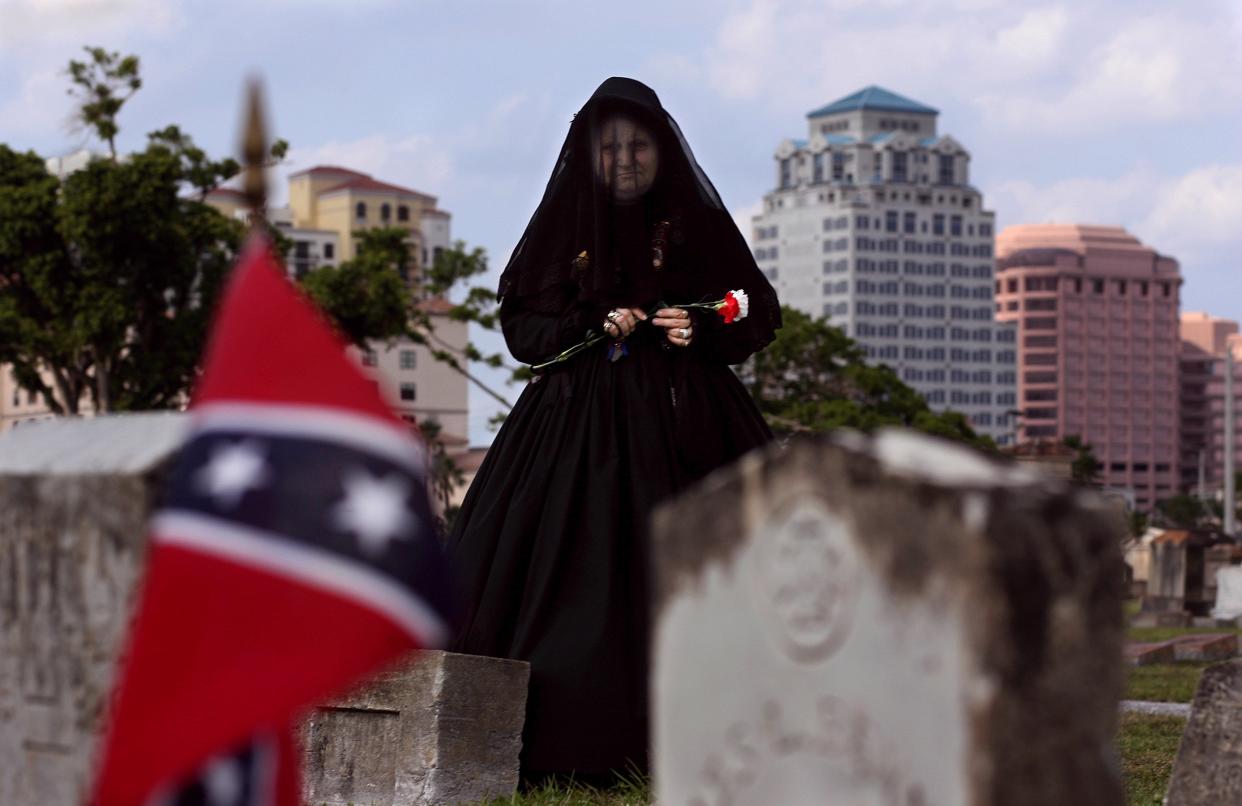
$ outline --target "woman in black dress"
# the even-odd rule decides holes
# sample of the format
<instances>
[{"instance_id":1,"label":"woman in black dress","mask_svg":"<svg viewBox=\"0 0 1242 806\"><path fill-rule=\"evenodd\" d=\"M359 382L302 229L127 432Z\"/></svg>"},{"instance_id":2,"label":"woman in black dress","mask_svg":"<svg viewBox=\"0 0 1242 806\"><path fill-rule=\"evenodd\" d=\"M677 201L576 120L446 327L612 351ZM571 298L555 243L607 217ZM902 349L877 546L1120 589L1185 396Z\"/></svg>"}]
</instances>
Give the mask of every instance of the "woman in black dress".
<instances>
[{"instance_id":1,"label":"woman in black dress","mask_svg":"<svg viewBox=\"0 0 1242 806\"><path fill-rule=\"evenodd\" d=\"M466 605L455 648L466 653L521 659L532 665L522 762L526 776L571 772L583 778L646 764L648 643L647 528L652 507L709 471L770 440L770 431L731 368L771 341L781 321L775 294L674 122L647 86L626 78L605 81L575 117L544 196L502 275L500 318L509 350L522 363L541 364L592 334L607 333L607 340L543 371L524 391L492 445L458 516L449 544ZM739 288L749 295L749 315L727 326L714 312L675 306L716 300Z\"/></svg>"}]
</instances>

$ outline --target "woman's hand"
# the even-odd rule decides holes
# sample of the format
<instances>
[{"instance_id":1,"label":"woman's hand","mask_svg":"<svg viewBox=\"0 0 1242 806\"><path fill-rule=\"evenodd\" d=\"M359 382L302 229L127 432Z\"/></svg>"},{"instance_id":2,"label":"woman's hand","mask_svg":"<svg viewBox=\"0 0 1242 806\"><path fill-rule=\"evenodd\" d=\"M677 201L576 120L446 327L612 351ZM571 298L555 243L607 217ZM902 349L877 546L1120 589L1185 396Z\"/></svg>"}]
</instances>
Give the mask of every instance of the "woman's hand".
<instances>
[{"instance_id":1,"label":"woman's hand","mask_svg":"<svg viewBox=\"0 0 1242 806\"><path fill-rule=\"evenodd\" d=\"M662 308L657 311L652 321L655 325L666 330L666 338L671 344L682 347L688 347L694 336L693 327L689 312L683 309L675 308Z\"/></svg>"},{"instance_id":2,"label":"woman's hand","mask_svg":"<svg viewBox=\"0 0 1242 806\"><path fill-rule=\"evenodd\" d=\"M611 337L617 339L623 339L632 333L638 323L647 319L647 315L640 308L616 308L607 313L604 325L604 331Z\"/></svg>"}]
</instances>

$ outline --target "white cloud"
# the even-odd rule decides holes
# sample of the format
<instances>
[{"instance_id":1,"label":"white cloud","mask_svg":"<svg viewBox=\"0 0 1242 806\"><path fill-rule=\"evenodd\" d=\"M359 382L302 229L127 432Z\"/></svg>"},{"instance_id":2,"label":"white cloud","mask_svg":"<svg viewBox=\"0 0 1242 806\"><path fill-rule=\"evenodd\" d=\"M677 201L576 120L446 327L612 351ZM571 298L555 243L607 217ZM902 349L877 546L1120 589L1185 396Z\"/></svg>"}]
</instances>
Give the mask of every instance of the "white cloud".
<instances>
[{"instance_id":1,"label":"white cloud","mask_svg":"<svg viewBox=\"0 0 1242 806\"><path fill-rule=\"evenodd\" d=\"M1085 130L1204 117L1218 113L1225 106L1242 102L1242 91L1233 78L1242 71L1238 53L1242 43L1230 27L1214 19L1164 13L1124 21L1098 45L1080 52L1070 63L1073 75L1064 83L1021 88L1013 95L1001 91L981 99L1007 126L1069 135Z\"/></svg>"},{"instance_id":2,"label":"white cloud","mask_svg":"<svg viewBox=\"0 0 1242 806\"><path fill-rule=\"evenodd\" d=\"M15 95L0 101L0 137L6 138L13 135L33 135L56 131L68 131L73 125L74 102L66 92L67 82L63 71L49 68L26 73Z\"/></svg>"},{"instance_id":3,"label":"white cloud","mask_svg":"<svg viewBox=\"0 0 1242 806\"><path fill-rule=\"evenodd\" d=\"M1197 256L1199 249L1210 250L1221 245L1231 245L1234 256L1242 251L1242 163L1204 166L1167 183L1155 198L1153 207L1139 226L1153 238L1171 245L1170 249Z\"/></svg>"},{"instance_id":4,"label":"white cloud","mask_svg":"<svg viewBox=\"0 0 1242 806\"><path fill-rule=\"evenodd\" d=\"M1042 185L1023 179L1004 180L989 190L988 205L998 211L1001 226L1022 223L1054 223L1131 224L1143 218L1161 189L1169 182L1148 166L1142 165L1116 177L1080 177L1061 180Z\"/></svg>"},{"instance_id":5,"label":"white cloud","mask_svg":"<svg viewBox=\"0 0 1242 806\"><path fill-rule=\"evenodd\" d=\"M1031 70L1036 70L1047 65L1063 52L1070 15L1062 7L1031 10L1019 22L998 32L995 38L995 45L998 53L1007 55L1015 62Z\"/></svg>"},{"instance_id":6,"label":"white cloud","mask_svg":"<svg viewBox=\"0 0 1242 806\"><path fill-rule=\"evenodd\" d=\"M27 50L43 48L52 43L102 44L114 42L118 36L139 33L166 33L183 25L181 2L174 0L0 0L0 54L10 50Z\"/></svg>"},{"instance_id":7,"label":"white cloud","mask_svg":"<svg viewBox=\"0 0 1242 806\"><path fill-rule=\"evenodd\" d=\"M1032 3L1024 7L981 0L966 0L950 5L932 0L911 0L897 4L858 3L853 0L751 0L721 17L710 45L697 59L711 88L728 100L760 100L778 109L804 109L875 82L903 92L973 105L984 119L1004 129L1074 136L1085 130L1116 129L1149 122L1212 117L1226 105L1242 103L1242 87L1234 78L1242 72L1242 36L1229 4L1206 0L1191 14L1150 3L1115 0L1088 4Z\"/></svg>"},{"instance_id":8,"label":"white cloud","mask_svg":"<svg viewBox=\"0 0 1242 806\"><path fill-rule=\"evenodd\" d=\"M1121 225L1152 247L1190 264L1217 259L1223 254L1242 252L1242 163L1205 165L1178 177L1161 174L1148 165L1140 165L1118 176L1073 178L1040 185L1024 180L1001 181L989 194L989 206L999 211L1002 226L1023 223L1072 223Z\"/></svg>"}]
</instances>

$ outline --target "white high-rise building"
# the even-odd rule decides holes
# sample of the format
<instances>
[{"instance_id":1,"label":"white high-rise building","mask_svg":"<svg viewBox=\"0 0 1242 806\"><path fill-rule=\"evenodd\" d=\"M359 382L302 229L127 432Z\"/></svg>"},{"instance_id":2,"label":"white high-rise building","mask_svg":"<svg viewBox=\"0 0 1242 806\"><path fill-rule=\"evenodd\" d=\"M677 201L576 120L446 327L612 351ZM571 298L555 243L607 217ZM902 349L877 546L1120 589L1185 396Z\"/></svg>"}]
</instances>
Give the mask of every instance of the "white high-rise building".
<instances>
[{"instance_id":1,"label":"white high-rise building","mask_svg":"<svg viewBox=\"0 0 1242 806\"><path fill-rule=\"evenodd\" d=\"M753 218L753 241L756 258L783 302L813 315L824 315L858 342L872 362L889 365L937 411L949 408L967 414L975 428L1003 444L1013 441L1011 414L1016 405L1015 329L994 321L993 212L984 209L981 193L969 183L969 154L953 137L936 134L937 110L873 85L808 114L808 140L785 139L776 150L776 188L765 196L763 212Z\"/></svg>"}]
</instances>

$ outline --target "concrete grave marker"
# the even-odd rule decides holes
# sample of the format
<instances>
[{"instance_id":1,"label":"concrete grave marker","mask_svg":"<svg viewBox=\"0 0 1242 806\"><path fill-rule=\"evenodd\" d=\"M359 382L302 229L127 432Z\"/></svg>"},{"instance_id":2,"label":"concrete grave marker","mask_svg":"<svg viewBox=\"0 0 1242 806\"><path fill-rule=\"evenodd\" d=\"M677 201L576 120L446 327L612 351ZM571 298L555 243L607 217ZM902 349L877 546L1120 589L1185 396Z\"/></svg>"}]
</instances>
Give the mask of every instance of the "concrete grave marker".
<instances>
[{"instance_id":1,"label":"concrete grave marker","mask_svg":"<svg viewBox=\"0 0 1242 806\"><path fill-rule=\"evenodd\" d=\"M663 806L770 804L890 804L900 806L1069 803L1122 804L1123 794L1111 754L1121 683L1123 575L1116 515L1104 501L1058 482L927 437L893 430L871 440L855 435L796 442L787 449L753 454L658 511L654 523L655 615L652 722L655 796Z\"/></svg>"},{"instance_id":2,"label":"concrete grave marker","mask_svg":"<svg viewBox=\"0 0 1242 806\"><path fill-rule=\"evenodd\" d=\"M1242 804L1242 660L1234 660L1211 666L1204 670L1193 700L1190 717L1175 760L1166 802L1170 806L1199 806L1205 804Z\"/></svg>"}]
</instances>

